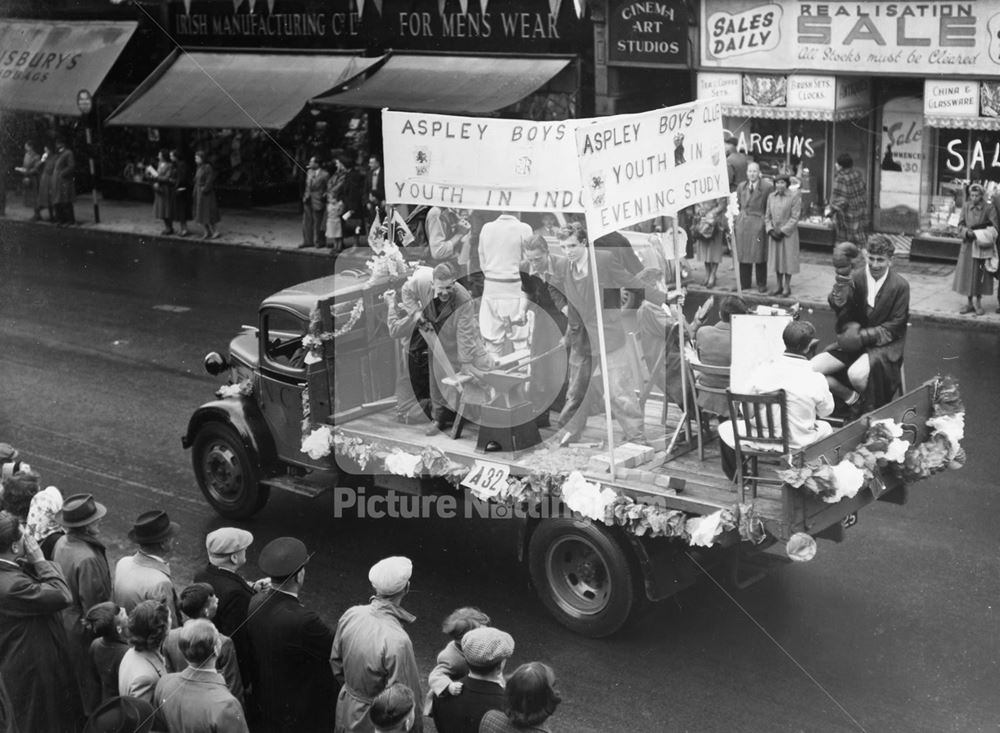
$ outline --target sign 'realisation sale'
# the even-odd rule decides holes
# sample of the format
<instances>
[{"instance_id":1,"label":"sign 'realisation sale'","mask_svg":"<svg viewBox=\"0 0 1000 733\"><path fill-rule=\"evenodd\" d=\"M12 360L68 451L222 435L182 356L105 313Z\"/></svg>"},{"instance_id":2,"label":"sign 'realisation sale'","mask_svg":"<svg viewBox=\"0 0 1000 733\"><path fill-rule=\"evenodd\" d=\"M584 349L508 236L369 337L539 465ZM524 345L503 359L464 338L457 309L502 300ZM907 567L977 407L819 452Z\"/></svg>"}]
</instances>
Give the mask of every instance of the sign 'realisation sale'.
<instances>
[{"instance_id":1,"label":"sign 'realisation sale'","mask_svg":"<svg viewBox=\"0 0 1000 733\"><path fill-rule=\"evenodd\" d=\"M659 216L671 214L691 204L730 195L723 143L721 104L716 100L701 100L695 102L645 113L602 118L576 128L576 146L584 192L588 232L595 237Z\"/></svg>"},{"instance_id":2,"label":"sign 'realisation sale'","mask_svg":"<svg viewBox=\"0 0 1000 733\"><path fill-rule=\"evenodd\" d=\"M398 112L385 110L382 118L387 200L392 203L418 204L490 210L542 211L584 211L573 132L584 120L548 122Z\"/></svg>"},{"instance_id":3,"label":"sign 'realisation sale'","mask_svg":"<svg viewBox=\"0 0 1000 733\"><path fill-rule=\"evenodd\" d=\"M701 66L785 71L807 65L831 71L916 74L982 75L986 69L1000 69L1000 8L990 3L926 1L888 3L865 0L858 2L802 2L798 0L704 0L702 7Z\"/></svg>"}]
</instances>

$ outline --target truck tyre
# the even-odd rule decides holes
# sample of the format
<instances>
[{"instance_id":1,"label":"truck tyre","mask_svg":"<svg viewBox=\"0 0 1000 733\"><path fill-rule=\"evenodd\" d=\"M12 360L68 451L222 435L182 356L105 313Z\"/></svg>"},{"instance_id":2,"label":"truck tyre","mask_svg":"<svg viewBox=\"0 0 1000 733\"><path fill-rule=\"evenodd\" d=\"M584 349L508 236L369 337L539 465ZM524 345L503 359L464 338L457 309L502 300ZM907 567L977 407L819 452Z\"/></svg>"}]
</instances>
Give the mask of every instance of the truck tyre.
<instances>
[{"instance_id":1,"label":"truck tyre","mask_svg":"<svg viewBox=\"0 0 1000 733\"><path fill-rule=\"evenodd\" d=\"M269 488L260 484L259 469L250 458L240 438L231 427L215 422L208 422L200 428L192 446L192 458L194 470L199 486L205 497L218 513L227 518L242 519L251 517L265 505L269 497Z\"/></svg>"},{"instance_id":2,"label":"truck tyre","mask_svg":"<svg viewBox=\"0 0 1000 733\"><path fill-rule=\"evenodd\" d=\"M537 593L545 606L561 624L582 635L598 638L614 634L626 624L639 605L637 601L639 587L636 574L626 552L610 531L584 519L556 518L543 520L531 535L528 547L529 572Z\"/></svg>"}]
</instances>

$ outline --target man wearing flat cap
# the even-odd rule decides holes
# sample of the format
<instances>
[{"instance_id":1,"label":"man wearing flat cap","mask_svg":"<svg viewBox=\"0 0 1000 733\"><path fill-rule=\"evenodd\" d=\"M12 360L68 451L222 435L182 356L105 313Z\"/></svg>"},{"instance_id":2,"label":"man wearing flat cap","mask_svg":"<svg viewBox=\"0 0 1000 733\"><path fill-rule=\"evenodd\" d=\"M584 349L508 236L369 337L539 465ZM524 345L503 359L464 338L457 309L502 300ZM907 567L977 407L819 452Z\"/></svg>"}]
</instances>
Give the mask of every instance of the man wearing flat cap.
<instances>
[{"instance_id":1,"label":"man wearing flat cap","mask_svg":"<svg viewBox=\"0 0 1000 733\"><path fill-rule=\"evenodd\" d=\"M83 620L91 606L111 600L112 582L104 544L100 540L100 523L106 512L106 507L89 494L75 494L64 499L62 510L56 513L55 519L67 531L56 543L52 558L60 567L71 591L73 602L63 612L63 620L82 693L86 711L90 712L101 702L99 685L92 683L91 664L89 648L94 636L84 625Z\"/></svg>"},{"instance_id":2,"label":"man wearing flat cap","mask_svg":"<svg viewBox=\"0 0 1000 733\"><path fill-rule=\"evenodd\" d=\"M408 591L413 564L407 557L384 558L370 569L368 578L376 594L367 605L354 606L346 611L339 621L330 656L330 665L336 678L342 685L337 706L336 732L373 733L375 729L369 713L373 699L386 688L399 683L409 688L418 700L421 696L419 674L411 641L402 624L416 620L414 616L401 608L400 604ZM422 731L422 720L418 715L411 730Z\"/></svg>"},{"instance_id":3,"label":"man wearing flat cap","mask_svg":"<svg viewBox=\"0 0 1000 733\"><path fill-rule=\"evenodd\" d=\"M461 692L457 696L445 695L435 697L431 714L439 733L478 733L481 720L488 710L503 710L505 705L503 671L507 660L512 656L515 644L511 635L496 628L484 626L469 631L462 636L461 647L469 667L469 674L460 680L462 684Z\"/></svg>"},{"instance_id":4,"label":"man wearing flat cap","mask_svg":"<svg viewBox=\"0 0 1000 733\"><path fill-rule=\"evenodd\" d=\"M235 649L241 676L245 684L251 679L252 651L245 626L250 602L256 590L238 571L246 562L247 550L253 542L254 536L248 531L231 527L222 527L206 535L206 548L208 555L208 565L194 576L194 583L207 583L214 589L218 602L213 621L220 633L231 638ZM263 582L258 582L257 587L263 587Z\"/></svg>"},{"instance_id":5,"label":"man wearing flat cap","mask_svg":"<svg viewBox=\"0 0 1000 733\"><path fill-rule=\"evenodd\" d=\"M155 711L152 705L147 701L137 697L123 696L109 699L94 712L88 720L83 733L149 733L155 721Z\"/></svg>"},{"instance_id":6,"label":"man wearing flat cap","mask_svg":"<svg viewBox=\"0 0 1000 733\"><path fill-rule=\"evenodd\" d=\"M76 683L61 613L73 600L59 566L46 560L33 536L22 532L17 517L0 511L0 676L7 690L18 729L26 733L78 730L84 717L79 687Z\"/></svg>"},{"instance_id":7,"label":"man wearing flat cap","mask_svg":"<svg viewBox=\"0 0 1000 733\"><path fill-rule=\"evenodd\" d=\"M138 550L134 555L123 557L118 561L114 575L113 592L115 602L130 613L139 602L146 600L162 601L166 603L171 613L171 628L179 627L181 616L178 599L172 581L171 571L166 559L172 551L173 540L179 530L179 525L171 521L165 511L153 510L142 514L137 518L128 534L129 539L138 545Z\"/></svg>"},{"instance_id":8,"label":"man wearing flat cap","mask_svg":"<svg viewBox=\"0 0 1000 733\"><path fill-rule=\"evenodd\" d=\"M263 547L258 562L259 567L271 579L271 589L251 598L246 626L254 660L251 675L251 684L261 723L255 730L279 733L290 731L327 731L333 727L336 684L326 661L334 635L318 614L303 607L299 598L310 556L304 544L296 538L280 537Z\"/></svg>"}]
</instances>

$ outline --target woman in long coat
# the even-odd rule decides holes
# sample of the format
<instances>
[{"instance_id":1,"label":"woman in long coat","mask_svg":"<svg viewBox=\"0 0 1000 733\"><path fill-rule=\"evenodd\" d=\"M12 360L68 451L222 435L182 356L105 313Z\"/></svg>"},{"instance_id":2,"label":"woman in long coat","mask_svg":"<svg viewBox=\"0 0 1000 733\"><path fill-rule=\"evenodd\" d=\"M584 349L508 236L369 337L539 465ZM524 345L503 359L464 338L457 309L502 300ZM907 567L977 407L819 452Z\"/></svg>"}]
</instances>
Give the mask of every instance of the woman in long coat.
<instances>
[{"instance_id":1,"label":"woman in long coat","mask_svg":"<svg viewBox=\"0 0 1000 733\"><path fill-rule=\"evenodd\" d=\"M22 165L19 171L23 177L22 185L24 205L34 211L33 221L41 220L40 209L38 205L38 194L42 160L31 141L25 143L24 148L25 152Z\"/></svg>"},{"instance_id":2,"label":"woman in long coat","mask_svg":"<svg viewBox=\"0 0 1000 733\"><path fill-rule=\"evenodd\" d=\"M160 234L169 235L174 234L172 222L174 217L174 199L177 179L175 169L169 158L169 152L165 149L161 149L158 154L158 162L155 176L152 175L154 200L153 205L153 215L155 219L163 219L165 228Z\"/></svg>"},{"instance_id":3,"label":"woman in long coat","mask_svg":"<svg viewBox=\"0 0 1000 733\"><path fill-rule=\"evenodd\" d=\"M40 212L43 208L48 211L48 221L55 221L52 186L55 161L54 149L50 143L46 143L40 160L41 166L39 177L38 190L36 205L36 210Z\"/></svg>"},{"instance_id":4,"label":"woman in long coat","mask_svg":"<svg viewBox=\"0 0 1000 733\"><path fill-rule=\"evenodd\" d=\"M0 512L0 675L9 694L18 728L25 732L71 732L79 730L83 716L83 708L68 649L68 643L60 612L71 604L71 593L57 565L45 560L38 545L30 535L22 535L17 518ZM30 573L16 562L17 557L27 560L31 568Z\"/></svg>"},{"instance_id":5,"label":"woman in long coat","mask_svg":"<svg viewBox=\"0 0 1000 733\"><path fill-rule=\"evenodd\" d=\"M799 254L800 246L797 226L801 213L801 198L799 194L789 191L790 177L786 175L779 175L775 180L775 191L769 196L765 216L765 226L768 233L768 260L773 263L777 274L778 286L771 294L787 297L791 295L790 283L792 275L799 273Z\"/></svg>"},{"instance_id":6,"label":"woman in long coat","mask_svg":"<svg viewBox=\"0 0 1000 733\"><path fill-rule=\"evenodd\" d=\"M194 208L194 219L205 228L203 239L216 238L220 235L214 228L220 219L215 190L216 175L212 166L207 161L205 153L200 150L195 153L196 170L194 180L193 194Z\"/></svg>"},{"instance_id":7,"label":"woman in long coat","mask_svg":"<svg viewBox=\"0 0 1000 733\"><path fill-rule=\"evenodd\" d=\"M993 277L985 270L985 264L992 254L992 250L978 246L976 232L991 226L996 230L998 226L998 218L996 210L992 203L985 201L983 187L976 182L969 186L969 196L962 208L959 224L962 240L953 282L953 291L967 296L967 304L960 309L960 313L981 315L985 313L981 303L982 295L993 295Z\"/></svg>"},{"instance_id":8,"label":"woman in long coat","mask_svg":"<svg viewBox=\"0 0 1000 733\"><path fill-rule=\"evenodd\" d=\"M727 207L727 199L723 197L698 203L695 207L694 221L691 231L691 235L697 246L697 258L704 263L706 274L705 286L712 289L716 283L717 268L723 257L726 226L724 214Z\"/></svg>"},{"instance_id":9,"label":"woman in long coat","mask_svg":"<svg viewBox=\"0 0 1000 733\"><path fill-rule=\"evenodd\" d=\"M174 218L179 224L179 236L184 237L190 235L186 224L192 217L192 184L191 167L188 161L179 149L173 149L170 154L170 159L174 166L176 185L174 189Z\"/></svg>"}]
</instances>

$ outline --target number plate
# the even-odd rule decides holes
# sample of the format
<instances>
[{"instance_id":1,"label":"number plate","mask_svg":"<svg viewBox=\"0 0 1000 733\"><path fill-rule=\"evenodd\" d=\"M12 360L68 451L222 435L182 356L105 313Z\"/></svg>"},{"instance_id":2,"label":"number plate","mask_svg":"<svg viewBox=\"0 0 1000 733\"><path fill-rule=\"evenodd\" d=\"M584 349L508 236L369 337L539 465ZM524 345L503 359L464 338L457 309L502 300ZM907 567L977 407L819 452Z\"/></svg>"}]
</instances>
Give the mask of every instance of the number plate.
<instances>
[{"instance_id":1,"label":"number plate","mask_svg":"<svg viewBox=\"0 0 1000 733\"><path fill-rule=\"evenodd\" d=\"M474 466L462 481L462 485L473 491L479 499L488 499L494 497L500 490L506 486L509 473L509 466L486 461L476 460Z\"/></svg>"}]
</instances>

